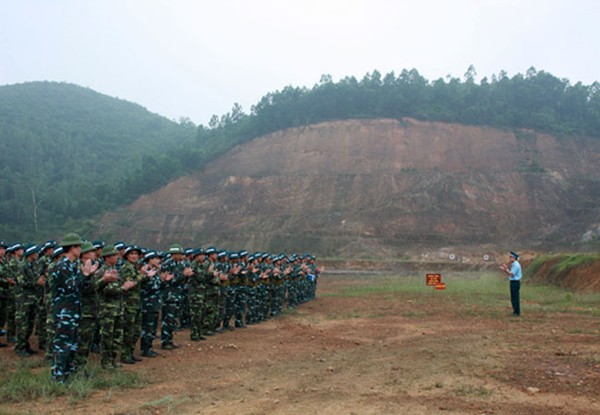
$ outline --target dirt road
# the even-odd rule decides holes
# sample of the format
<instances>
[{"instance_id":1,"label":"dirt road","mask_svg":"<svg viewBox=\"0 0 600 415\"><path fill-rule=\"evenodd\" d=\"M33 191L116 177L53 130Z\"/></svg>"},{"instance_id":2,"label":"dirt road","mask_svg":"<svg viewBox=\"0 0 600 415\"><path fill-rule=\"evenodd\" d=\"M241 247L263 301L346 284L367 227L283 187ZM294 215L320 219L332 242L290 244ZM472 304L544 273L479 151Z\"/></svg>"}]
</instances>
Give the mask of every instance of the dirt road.
<instances>
[{"instance_id":1,"label":"dirt road","mask_svg":"<svg viewBox=\"0 0 600 415\"><path fill-rule=\"evenodd\" d=\"M339 295L344 288L365 286L373 282L361 274L324 276L320 282L318 298L281 317L256 325L217 335L197 344L187 341L188 331L177 332L176 341L183 347L123 369L140 373L146 384L143 388L94 392L90 398L75 402L62 398L47 402L38 401L4 405L6 413L94 414L423 414L600 414L600 330L598 318L586 313L525 313L520 319L511 317L508 300L500 314L486 312L485 304L456 302L439 293L422 295L398 292L353 296ZM1 358L9 356L4 350Z\"/></svg>"}]
</instances>

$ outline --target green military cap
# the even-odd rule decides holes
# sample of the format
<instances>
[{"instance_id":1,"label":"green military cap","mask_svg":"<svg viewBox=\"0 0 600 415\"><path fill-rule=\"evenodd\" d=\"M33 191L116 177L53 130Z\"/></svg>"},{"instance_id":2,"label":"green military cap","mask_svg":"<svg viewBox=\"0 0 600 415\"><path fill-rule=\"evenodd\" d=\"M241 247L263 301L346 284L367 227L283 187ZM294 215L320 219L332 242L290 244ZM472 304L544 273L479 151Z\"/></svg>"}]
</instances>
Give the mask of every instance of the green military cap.
<instances>
[{"instance_id":1,"label":"green military cap","mask_svg":"<svg viewBox=\"0 0 600 415\"><path fill-rule=\"evenodd\" d=\"M114 245L105 245L102 250L101 255L103 257L111 256L113 255L117 255L119 252L115 247Z\"/></svg>"},{"instance_id":2,"label":"green military cap","mask_svg":"<svg viewBox=\"0 0 600 415\"><path fill-rule=\"evenodd\" d=\"M47 249L54 248L55 248L57 243L53 240L50 240L45 243L40 248L39 252L42 253L44 253Z\"/></svg>"},{"instance_id":3,"label":"green military cap","mask_svg":"<svg viewBox=\"0 0 600 415\"><path fill-rule=\"evenodd\" d=\"M83 242L78 234L74 233L69 233L65 235L61 244L62 247L68 247L72 246L83 245L84 242Z\"/></svg>"},{"instance_id":4,"label":"green military cap","mask_svg":"<svg viewBox=\"0 0 600 415\"><path fill-rule=\"evenodd\" d=\"M64 252L63 248L64 247L60 246L59 247L55 249L53 255L52 254L52 259L55 259Z\"/></svg>"},{"instance_id":5,"label":"green military cap","mask_svg":"<svg viewBox=\"0 0 600 415\"><path fill-rule=\"evenodd\" d=\"M82 244L81 249L81 254L92 251L95 249L94 244L88 241L86 241Z\"/></svg>"},{"instance_id":6,"label":"green military cap","mask_svg":"<svg viewBox=\"0 0 600 415\"><path fill-rule=\"evenodd\" d=\"M39 252L39 248L34 244L30 244L25 247L25 249L24 256L27 257L35 253L37 253Z\"/></svg>"},{"instance_id":7,"label":"green military cap","mask_svg":"<svg viewBox=\"0 0 600 415\"><path fill-rule=\"evenodd\" d=\"M183 247L179 244L172 244L169 249L168 253L171 254L183 254L184 252Z\"/></svg>"},{"instance_id":8,"label":"green military cap","mask_svg":"<svg viewBox=\"0 0 600 415\"><path fill-rule=\"evenodd\" d=\"M141 248L135 245L129 245L125 250L123 255L124 255L125 258L129 253L133 251L137 251L138 253L138 255L142 255L142 251Z\"/></svg>"},{"instance_id":9,"label":"green military cap","mask_svg":"<svg viewBox=\"0 0 600 415\"><path fill-rule=\"evenodd\" d=\"M123 241L119 241L114 244L114 248L118 250L125 249L127 245Z\"/></svg>"}]
</instances>

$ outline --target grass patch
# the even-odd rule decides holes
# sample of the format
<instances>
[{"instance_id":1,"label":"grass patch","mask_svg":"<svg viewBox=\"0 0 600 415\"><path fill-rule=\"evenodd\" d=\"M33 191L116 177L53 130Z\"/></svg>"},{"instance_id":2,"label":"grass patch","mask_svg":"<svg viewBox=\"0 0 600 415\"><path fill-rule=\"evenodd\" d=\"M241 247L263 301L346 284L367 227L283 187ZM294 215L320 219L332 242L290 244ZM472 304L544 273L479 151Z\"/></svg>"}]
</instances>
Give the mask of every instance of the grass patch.
<instances>
[{"instance_id":1,"label":"grass patch","mask_svg":"<svg viewBox=\"0 0 600 415\"><path fill-rule=\"evenodd\" d=\"M146 403L141 406L141 409L145 409L152 410L161 409L166 410L167 413L176 413L180 412L176 410L177 406L178 406L187 402L191 400L188 398L183 398L177 399L171 395L167 395L159 399Z\"/></svg>"},{"instance_id":2,"label":"grass patch","mask_svg":"<svg viewBox=\"0 0 600 415\"><path fill-rule=\"evenodd\" d=\"M44 399L49 400L62 396L67 396L72 404L88 396L95 390L110 389L135 388L143 386L143 382L137 373L118 370L109 372L102 370L98 364L89 363L86 368L87 376L82 372L74 375L69 383L62 385L51 379L48 364L42 359L29 359L19 361L14 371L8 372L3 370L4 375L0 379L0 401L9 402L20 402L29 400Z\"/></svg>"},{"instance_id":3,"label":"grass patch","mask_svg":"<svg viewBox=\"0 0 600 415\"><path fill-rule=\"evenodd\" d=\"M461 397L477 397L482 398L491 396L492 391L487 389L483 387L478 387L471 385L460 384L453 388L454 395Z\"/></svg>"},{"instance_id":4,"label":"grass patch","mask_svg":"<svg viewBox=\"0 0 600 415\"><path fill-rule=\"evenodd\" d=\"M401 300L417 300L417 304L450 302L462 305L460 313L466 316L482 316L498 317L506 314L506 308L510 297L508 280L501 275L489 273L478 274L468 273L461 273L450 276L443 276L442 280L446 283L446 290L438 291L425 285L425 277L384 276L380 277L366 277L363 284L344 287L339 291L322 294L322 297L362 298L372 296L379 296L391 302ZM574 312L600 317L600 293L574 293L558 287L540 284L525 280L521 289L521 303L526 312ZM567 264L582 264L592 260L591 255L584 258L570 259ZM421 311L416 309L408 312L404 317L421 317Z\"/></svg>"}]
</instances>

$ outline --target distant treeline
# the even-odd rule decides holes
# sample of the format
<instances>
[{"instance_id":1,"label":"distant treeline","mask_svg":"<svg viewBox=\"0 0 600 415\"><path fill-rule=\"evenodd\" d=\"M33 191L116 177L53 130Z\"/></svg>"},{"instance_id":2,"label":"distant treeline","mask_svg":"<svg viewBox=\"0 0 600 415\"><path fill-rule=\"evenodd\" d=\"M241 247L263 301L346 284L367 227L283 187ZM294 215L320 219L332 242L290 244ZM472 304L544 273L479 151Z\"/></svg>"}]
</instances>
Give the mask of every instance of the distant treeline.
<instances>
[{"instance_id":1,"label":"distant treeline","mask_svg":"<svg viewBox=\"0 0 600 415\"><path fill-rule=\"evenodd\" d=\"M56 235L67 229L89 234L98 214L128 203L184 174L201 169L209 161L238 144L279 130L331 120L411 117L416 119L498 127L504 129L531 129L564 137L585 136L600 137L600 84L574 84L534 68L510 78L503 72L475 83L476 71L470 66L462 79L450 77L433 81L427 80L415 69L382 75L376 70L359 80L349 76L335 83L327 74L312 88L289 86L266 95L246 114L238 103L226 114L212 117L208 125L195 126L188 118L175 122L149 112L139 105L106 96L85 88L64 83L38 82L0 87L0 235L0 239L32 240Z\"/></svg>"},{"instance_id":2,"label":"distant treeline","mask_svg":"<svg viewBox=\"0 0 600 415\"><path fill-rule=\"evenodd\" d=\"M211 144L209 148L223 151L238 143L283 129L326 121L359 118L387 118L398 119L409 117L425 120L489 126L505 129L531 129L560 136L584 136L600 137L600 83L585 86L580 82L573 85L566 79L560 79L546 72L530 68L525 75L518 74L510 78L504 71L475 83L476 71L471 65L462 79L451 77L428 81L415 69L382 75L377 70L365 75L360 81L353 77L347 77L335 83L329 75L323 75L319 83L310 88L289 86L280 91L267 94L246 115L237 103L230 112L222 116L213 116L207 127L201 125L198 130L198 141ZM186 154L188 166L201 161L205 150L199 149Z\"/></svg>"}]
</instances>

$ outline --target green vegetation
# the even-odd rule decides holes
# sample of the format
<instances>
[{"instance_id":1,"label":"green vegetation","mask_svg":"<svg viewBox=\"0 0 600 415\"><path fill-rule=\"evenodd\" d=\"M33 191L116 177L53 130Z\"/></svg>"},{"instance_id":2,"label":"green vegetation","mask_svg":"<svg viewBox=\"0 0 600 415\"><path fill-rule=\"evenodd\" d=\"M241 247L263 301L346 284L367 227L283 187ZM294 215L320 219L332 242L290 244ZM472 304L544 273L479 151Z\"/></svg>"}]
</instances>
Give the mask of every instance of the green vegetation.
<instances>
[{"instance_id":1,"label":"green vegetation","mask_svg":"<svg viewBox=\"0 0 600 415\"><path fill-rule=\"evenodd\" d=\"M151 113L139 105L99 94L89 89L64 83L38 82L0 87L0 235L7 240L39 240L60 237L67 228L86 234L95 227L97 215L126 204L184 174L202 169L206 163L238 144L280 130L333 120L390 118L400 120L405 117L427 120L489 126L512 130L523 145L535 145L535 131L551 133L563 137L589 136L600 137L600 84L574 84L534 68L510 78L503 72L475 83L476 69L470 66L462 79L451 77L428 81L415 69L382 75L376 70L359 80L350 76L335 82L326 74L311 88L287 86L281 90L267 94L246 114L238 103L234 104L230 112L221 116L214 115L207 126L196 126L185 118L177 123ZM544 173L537 160L527 160L519 167L523 173Z\"/></svg>"},{"instance_id":2,"label":"green vegetation","mask_svg":"<svg viewBox=\"0 0 600 415\"><path fill-rule=\"evenodd\" d=\"M444 276L443 280L447 283L445 291L435 291L433 287L426 287L424 277L415 277L395 276L371 278L365 278L364 284L345 287L335 293L322 293L320 297L340 297L359 298L371 295L391 294L395 296L388 300L397 302L397 296L413 301L417 304L430 302L439 303L447 302L460 304L464 306L461 312L465 314L500 316L506 307L509 296L508 284L506 280L500 276L491 274L473 275L466 273L461 273L456 276ZM584 313L600 317L600 293L573 293L558 287L526 281L522 294L522 307L528 312L542 313L563 312ZM415 310L414 315L407 314L403 317L422 317L422 310Z\"/></svg>"},{"instance_id":3,"label":"green vegetation","mask_svg":"<svg viewBox=\"0 0 600 415\"><path fill-rule=\"evenodd\" d=\"M179 148L192 142L196 133L194 124L173 122L150 112L138 105L102 95L88 89L63 83L37 82L0 87L0 235L7 240L29 240L60 236L68 229L86 229L94 226L93 216L119 205L128 203L141 194L156 189L184 172L178 159Z\"/></svg>"},{"instance_id":4,"label":"green vegetation","mask_svg":"<svg viewBox=\"0 0 600 415\"><path fill-rule=\"evenodd\" d=\"M600 261L600 254L582 253L576 254L564 254L551 256L549 255L537 257L527 268L525 272L525 277L535 280L542 280L541 276L538 275L544 265L551 264L550 268L543 277L544 282L553 284L559 286L563 286L563 282L571 272L578 268L584 268L596 262Z\"/></svg>"},{"instance_id":5,"label":"green vegetation","mask_svg":"<svg viewBox=\"0 0 600 415\"><path fill-rule=\"evenodd\" d=\"M180 413L177 409L178 406L185 403L191 400L188 398L184 398L176 399L171 395L167 395L162 398L146 403L141 406L141 409L154 410L164 410L167 414L176 413Z\"/></svg>"},{"instance_id":6,"label":"green vegetation","mask_svg":"<svg viewBox=\"0 0 600 415\"><path fill-rule=\"evenodd\" d=\"M18 362L15 370L8 370L6 361L0 366L3 374L0 378L0 402L20 402L37 399L50 399L60 396L68 396L71 402L75 402L84 398L96 390L104 390L142 387L144 383L138 374L121 370L110 372L104 371L96 364L88 364L86 369L88 376L77 374L69 384L59 384L51 379L47 364L41 359L33 359Z\"/></svg>"}]
</instances>

